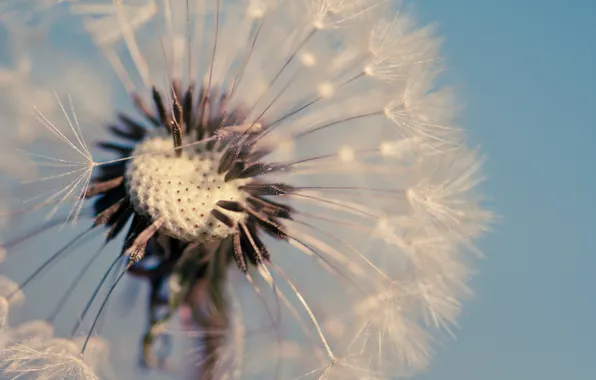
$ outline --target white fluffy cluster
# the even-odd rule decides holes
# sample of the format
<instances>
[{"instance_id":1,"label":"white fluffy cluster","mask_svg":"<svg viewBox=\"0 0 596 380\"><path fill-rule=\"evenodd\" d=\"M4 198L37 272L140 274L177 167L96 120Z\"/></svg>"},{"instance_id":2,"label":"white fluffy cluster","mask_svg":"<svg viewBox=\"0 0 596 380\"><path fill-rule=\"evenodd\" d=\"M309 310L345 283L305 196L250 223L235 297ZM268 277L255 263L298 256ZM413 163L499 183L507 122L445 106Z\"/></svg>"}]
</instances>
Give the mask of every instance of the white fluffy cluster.
<instances>
[{"instance_id":1,"label":"white fluffy cluster","mask_svg":"<svg viewBox=\"0 0 596 380\"><path fill-rule=\"evenodd\" d=\"M131 201L139 213L150 216L154 220L163 219L162 231L170 236L186 241L222 239L234 233L235 229L221 223L210 212L216 208L216 203L221 200L243 202L246 195L238 188L246 183L246 180L238 179L228 182L224 181L225 173L218 175L217 170L221 153L207 151L200 146L194 145L183 148L179 158L172 150L172 137L163 132L153 134L137 145L133 153L136 157L130 161L126 174ZM246 214L218 209L237 223L245 219ZM183 145L190 144L194 141L186 138Z\"/></svg>"},{"instance_id":2,"label":"white fluffy cluster","mask_svg":"<svg viewBox=\"0 0 596 380\"><path fill-rule=\"evenodd\" d=\"M23 301L23 294L18 291L18 285L8 278L1 276L0 281L0 369L8 378L18 379L59 380L67 379L100 380L99 374L110 374L107 343L98 337L92 337L88 343L89 350L81 355L81 348L82 340L73 340L54 337L54 329L52 325L43 320L35 320L12 326L9 322L11 308L19 302Z\"/></svg>"},{"instance_id":3,"label":"white fluffy cluster","mask_svg":"<svg viewBox=\"0 0 596 380\"><path fill-rule=\"evenodd\" d=\"M278 354L285 360L283 378L330 379L386 379L415 373L427 367L436 341L453 333L463 302L469 296L470 262L478 252L474 245L492 220L475 191L482 180L480 155L467 147L465 132L457 125L457 105L450 90L438 88L436 79L443 65L438 54L440 43L431 27L418 27L397 2L381 0L198 0L188 1L126 0L72 1L70 17L81 18L106 60L95 65L113 67L115 75L110 78L122 92L141 94L149 104L151 87L156 84L163 94L170 94L169 80L211 88L215 96L226 94L225 108L241 110L247 115L237 124L261 124L270 130L255 148L275 148L265 160L287 164L291 170L268 175L264 180L294 185L297 191L273 200L288 203L297 211L286 223L289 246L270 248L272 263L249 275L262 277L247 285L244 277L231 285L242 292L241 303L245 311L246 330L268 331L272 334L234 340L246 343L244 362L253 363L259 347L282 346L278 329L292 328L291 333L284 331L283 338L301 349L291 355ZM182 158L175 157L171 139L157 134L137 146L127 172L130 194L137 211L164 221L163 228L171 236L188 240L227 236L234 231L212 220L209 213L219 199L244 201L238 180L226 184L214 171L218 157L194 149L184 149ZM246 374L255 378L270 378L277 368L274 364ZM230 373L243 372L243 364L236 362ZM242 222L243 214L228 215ZM99 75L93 66L88 76ZM209 105L216 113L220 104ZM84 88L92 96L94 88Z\"/></svg>"}]
</instances>

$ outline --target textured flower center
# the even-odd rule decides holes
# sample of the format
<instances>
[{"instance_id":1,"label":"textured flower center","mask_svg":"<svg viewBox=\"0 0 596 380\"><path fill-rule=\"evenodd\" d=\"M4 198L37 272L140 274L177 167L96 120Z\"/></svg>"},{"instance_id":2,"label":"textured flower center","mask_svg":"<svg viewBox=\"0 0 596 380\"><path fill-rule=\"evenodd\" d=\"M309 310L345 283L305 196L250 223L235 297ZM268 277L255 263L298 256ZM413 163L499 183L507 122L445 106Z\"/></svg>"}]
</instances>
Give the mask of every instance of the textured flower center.
<instances>
[{"instance_id":1,"label":"textured flower center","mask_svg":"<svg viewBox=\"0 0 596 380\"><path fill-rule=\"evenodd\" d=\"M244 203L245 193L238 188L250 180L238 179L226 182L223 175L216 172L221 153L208 150L204 146L196 145L183 148L179 158L173 149L171 136L164 132L152 134L136 146L133 154L135 158L130 161L126 173L128 191L131 201L138 213L149 216L153 221L162 219L161 231L169 236L185 241L191 241L215 239L222 239L234 233L236 229L223 223L212 215L218 201L230 201ZM218 209L235 223L241 222L247 215L243 212L234 212ZM194 142L185 138L184 145Z\"/></svg>"}]
</instances>

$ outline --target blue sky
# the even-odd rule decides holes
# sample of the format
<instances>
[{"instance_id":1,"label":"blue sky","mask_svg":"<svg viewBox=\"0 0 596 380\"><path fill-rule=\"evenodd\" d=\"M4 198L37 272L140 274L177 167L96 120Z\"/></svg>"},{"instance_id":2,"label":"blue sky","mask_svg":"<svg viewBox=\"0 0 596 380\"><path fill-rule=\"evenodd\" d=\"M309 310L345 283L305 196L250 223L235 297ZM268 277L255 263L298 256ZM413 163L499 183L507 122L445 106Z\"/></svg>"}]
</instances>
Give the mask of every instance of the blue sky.
<instances>
[{"instance_id":1,"label":"blue sky","mask_svg":"<svg viewBox=\"0 0 596 380\"><path fill-rule=\"evenodd\" d=\"M446 38L443 52L449 64L448 80L457 84L466 109L463 122L470 130L473 141L481 145L488 156L486 190L492 197L491 205L502 217L482 246L488 257L479 266L480 272L474 284L476 298L467 305L457 340L439 351L431 371L417 378L424 380L596 379L596 221L596 127L593 114L596 107L596 2L580 0L557 1L543 0L420 0L415 3L416 12L422 22L438 22L440 34Z\"/></svg>"}]
</instances>

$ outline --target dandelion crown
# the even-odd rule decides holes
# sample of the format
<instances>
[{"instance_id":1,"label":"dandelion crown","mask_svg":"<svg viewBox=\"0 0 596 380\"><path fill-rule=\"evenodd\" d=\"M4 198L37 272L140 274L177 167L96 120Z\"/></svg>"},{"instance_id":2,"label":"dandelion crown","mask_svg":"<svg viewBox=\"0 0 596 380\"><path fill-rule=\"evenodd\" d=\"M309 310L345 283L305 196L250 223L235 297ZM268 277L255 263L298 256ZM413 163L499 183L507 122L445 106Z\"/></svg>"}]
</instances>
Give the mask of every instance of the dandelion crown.
<instances>
[{"instance_id":1,"label":"dandelion crown","mask_svg":"<svg viewBox=\"0 0 596 380\"><path fill-rule=\"evenodd\" d=\"M108 339L111 315L118 315L117 296L127 297L135 327L146 318L140 352L143 366L173 371L171 341L180 332L197 347L190 352L192 376L203 379L261 378L348 379L386 379L414 374L428 366L433 340L451 335L464 299L470 295L468 262L478 251L473 245L491 219L476 192L481 162L476 151L467 148L464 132L456 126L456 108L451 92L434 84L441 67L434 29L416 27L399 2L383 0L83 0L48 2L31 0L0 5L0 20L9 20L7 31L17 36L33 24L71 23L76 32L60 30L65 40L82 38L73 56L82 60L95 49L101 59L87 60L77 81L74 57L68 60L68 76L44 76L44 86L55 90L43 98L43 91L29 91L25 104L34 103L34 122L46 131L35 136L24 119L4 143L25 145L19 159L1 167L0 176L18 190L2 196L13 225L3 236L7 259L27 274L21 279L0 278L0 363L6 374L15 377L96 379L113 376L108 364L127 360L139 336L120 332L121 348ZM45 287L42 274L72 258L66 277L69 283L53 290L52 309L33 325L11 325L7 315L38 286ZM12 254L53 230L66 244L35 264ZM59 57L53 50L46 62L31 45L31 61L14 70L12 77L37 87L35 72ZM106 123L110 137L97 138L98 153L91 153L88 137ZM17 164L37 169L36 178L18 179ZM42 211L49 217L40 223L19 217ZM91 248L95 231L106 231L97 249ZM147 293L147 306L137 308L134 297ZM127 292L132 277L147 287ZM73 295L92 289L81 305ZM49 39L45 43L59 51L65 44ZM65 221L84 229L73 236ZM10 112L0 108L2 120L13 120ZM79 36L83 26L94 43ZM102 161L95 159L101 153L116 155Z\"/></svg>"}]
</instances>

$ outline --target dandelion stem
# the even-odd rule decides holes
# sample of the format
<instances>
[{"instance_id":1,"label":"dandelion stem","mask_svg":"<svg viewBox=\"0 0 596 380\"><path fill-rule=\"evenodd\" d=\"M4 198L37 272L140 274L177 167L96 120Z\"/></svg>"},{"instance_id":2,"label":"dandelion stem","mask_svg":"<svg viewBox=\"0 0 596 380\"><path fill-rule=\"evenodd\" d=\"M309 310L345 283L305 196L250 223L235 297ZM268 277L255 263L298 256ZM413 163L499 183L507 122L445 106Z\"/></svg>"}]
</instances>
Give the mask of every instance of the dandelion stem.
<instances>
[{"instance_id":1,"label":"dandelion stem","mask_svg":"<svg viewBox=\"0 0 596 380\"><path fill-rule=\"evenodd\" d=\"M71 240L48 259L40 266L23 282L19 286L14 292L10 294L7 298L10 299L16 294L23 289L41 273L45 269L50 265L63 254L71 248L78 242L85 237L92 231L94 227L93 226L77 235L74 239Z\"/></svg>"},{"instance_id":2,"label":"dandelion stem","mask_svg":"<svg viewBox=\"0 0 596 380\"><path fill-rule=\"evenodd\" d=\"M119 255L112 263L96 287L92 295L88 301L85 307L79 316L77 321L71 331L71 336L74 336L80 325L84 319L88 311L91 306L104 283L115 266L118 262L123 256Z\"/></svg>"},{"instance_id":3,"label":"dandelion stem","mask_svg":"<svg viewBox=\"0 0 596 380\"><path fill-rule=\"evenodd\" d=\"M98 321L112 293L120 281L126 273L126 270L123 270L117 278L113 285L110 288L92 324L81 350L81 354L85 353L85 350L93 332Z\"/></svg>"},{"instance_id":4,"label":"dandelion stem","mask_svg":"<svg viewBox=\"0 0 596 380\"><path fill-rule=\"evenodd\" d=\"M302 295L294 284L281 268L275 264L269 262L267 265L272 267L286 282L290 287L308 314L316 329L319 336L330 359L333 361L335 360L335 356L331 349L326 337L322 330L320 325L308 304Z\"/></svg>"}]
</instances>

